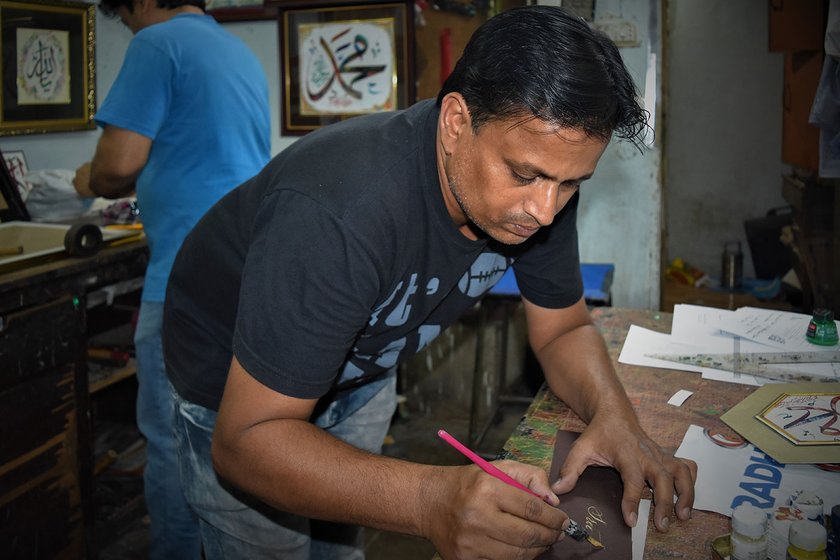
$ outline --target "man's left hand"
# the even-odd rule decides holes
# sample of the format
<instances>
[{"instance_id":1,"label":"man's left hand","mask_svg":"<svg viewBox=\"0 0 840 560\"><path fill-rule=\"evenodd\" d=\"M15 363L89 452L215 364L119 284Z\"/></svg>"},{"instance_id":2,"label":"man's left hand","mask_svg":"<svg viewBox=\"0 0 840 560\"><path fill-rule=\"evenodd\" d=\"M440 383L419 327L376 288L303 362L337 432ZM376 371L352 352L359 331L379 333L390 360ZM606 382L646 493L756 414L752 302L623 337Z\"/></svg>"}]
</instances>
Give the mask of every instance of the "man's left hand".
<instances>
[{"instance_id":1,"label":"man's left hand","mask_svg":"<svg viewBox=\"0 0 840 560\"><path fill-rule=\"evenodd\" d=\"M94 197L97 195L90 189L91 171L91 162L86 162L77 169L73 181L73 185L80 197Z\"/></svg>"},{"instance_id":2,"label":"man's left hand","mask_svg":"<svg viewBox=\"0 0 840 560\"><path fill-rule=\"evenodd\" d=\"M697 475L697 463L687 459L677 458L663 450L637 424L628 426L623 416L617 414L614 420L604 420L597 415L576 441L560 470L560 478L551 488L556 494L563 494L572 490L586 467L591 465L615 467L619 472L623 482L622 513L627 526L634 527L637 521L639 503L646 485L651 486L655 507L655 524L658 530L663 532L668 531L672 510L680 520L690 519L694 498L694 486ZM676 504L673 499L676 494Z\"/></svg>"}]
</instances>

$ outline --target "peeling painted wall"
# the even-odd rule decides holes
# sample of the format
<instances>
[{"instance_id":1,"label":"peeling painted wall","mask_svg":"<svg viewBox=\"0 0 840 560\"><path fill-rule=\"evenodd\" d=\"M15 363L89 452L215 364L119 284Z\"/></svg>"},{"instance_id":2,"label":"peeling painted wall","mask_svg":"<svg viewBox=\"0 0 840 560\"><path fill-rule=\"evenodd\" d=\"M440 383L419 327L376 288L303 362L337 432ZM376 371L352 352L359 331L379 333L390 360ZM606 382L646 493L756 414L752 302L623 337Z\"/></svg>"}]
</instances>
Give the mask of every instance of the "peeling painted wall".
<instances>
[{"instance_id":1,"label":"peeling painted wall","mask_svg":"<svg viewBox=\"0 0 840 560\"><path fill-rule=\"evenodd\" d=\"M602 158L594 176L582 186L579 219L581 261L614 263L615 269L612 292L614 306L658 310L662 215L662 203L660 183L660 155L658 140L654 139L653 145L640 152L627 142L614 140ZM659 68L661 64L660 17L658 0L598 0L595 4L594 25L605 30L618 44L623 59L653 119L649 122L654 129L662 89ZM541 0L539 4L562 5L561 0Z\"/></svg>"},{"instance_id":2,"label":"peeling painted wall","mask_svg":"<svg viewBox=\"0 0 840 560\"><path fill-rule=\"evenodd\" d=\"M743 276L754 277L754 270L743 227L744 220L764 216L767 210L786 205L781 195L782 174L791 169L781 162L783 71L783 54L768 52L768 5L766 0L727 1L682 0L669 2L669 117L666 151L668 165L665 187L667 194L668 259L680 257L717 279L721 275L723 244L729 240L741 241L744 253Z\"/></svg>"}]
</instances>

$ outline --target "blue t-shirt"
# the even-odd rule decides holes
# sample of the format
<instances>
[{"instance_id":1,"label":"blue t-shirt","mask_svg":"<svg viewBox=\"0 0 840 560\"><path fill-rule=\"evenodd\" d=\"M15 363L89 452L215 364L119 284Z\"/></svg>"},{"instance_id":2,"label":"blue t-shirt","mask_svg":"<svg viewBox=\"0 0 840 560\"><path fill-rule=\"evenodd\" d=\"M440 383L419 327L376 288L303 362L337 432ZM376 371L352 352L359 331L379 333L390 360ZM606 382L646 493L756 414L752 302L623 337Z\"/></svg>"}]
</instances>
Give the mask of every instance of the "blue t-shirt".
<instances>
[{"instance_id":1,"label":"blue t-shirt","mask_svg":"<svg viewBox=\"0 0 840 560\"><path fill-rule=\"evenodd\" d=\"M180 14L167 21L144 28L130 42L120 73L94 119L100 126L111 125L138 133L153 140L148 160L137 180L136 191L140 214L151 250L151 259L146 273L143 301L163 302L167 280L176 254L187 234L204 213L226 193L258 172L270 159L270 122L267 81L259 61L242 41L225 30L209 15Z\"/></svg>"}]
</instances>

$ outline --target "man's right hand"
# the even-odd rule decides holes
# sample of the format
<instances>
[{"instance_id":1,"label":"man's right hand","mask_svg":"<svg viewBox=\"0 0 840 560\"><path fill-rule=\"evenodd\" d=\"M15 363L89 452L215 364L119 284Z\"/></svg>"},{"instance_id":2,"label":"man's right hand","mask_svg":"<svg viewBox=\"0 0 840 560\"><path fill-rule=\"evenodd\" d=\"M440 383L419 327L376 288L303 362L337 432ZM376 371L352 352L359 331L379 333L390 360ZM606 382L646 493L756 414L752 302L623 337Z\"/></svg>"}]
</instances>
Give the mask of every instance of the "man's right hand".
<instances>
[{"instance_id":1,"label":"man's right hand","mask_svg":"<svg viewBox=\"0 0 840 560\"><path fill-rule=\"evenodd\" d=\"M556 507L559 503L557 496L551 492L545 471L540 468L511 461L498 461L493 464L544 498L540 499L493 477L474 466L443 468L445 475L436 481L430 479L426 486L431 506L428 510L425 532L444 559L531 559L541 555L566 536L562 529L568 526L568 515Z\"/></svg>"}]
</instances>

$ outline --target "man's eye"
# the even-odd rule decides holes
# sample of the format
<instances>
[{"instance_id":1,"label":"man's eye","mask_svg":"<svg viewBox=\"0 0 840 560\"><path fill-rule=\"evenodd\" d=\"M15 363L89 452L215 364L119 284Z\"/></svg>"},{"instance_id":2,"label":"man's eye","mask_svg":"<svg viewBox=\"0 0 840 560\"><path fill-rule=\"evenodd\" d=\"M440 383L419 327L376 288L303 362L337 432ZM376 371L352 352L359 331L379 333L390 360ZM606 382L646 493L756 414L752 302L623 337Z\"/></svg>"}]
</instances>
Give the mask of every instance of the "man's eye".
<instances>
[{"instance_id":1,"label":"man's eye","mask_svg":"<svg viewBox=\"0 0 840 560\"><path fill-rule=\"evenodd\" d=\"M513 177L516 182L523 185L529 184L533 182L537 177L526 177L519 174L514 171L511 171Z\"/></svg>"}]
</instances>

